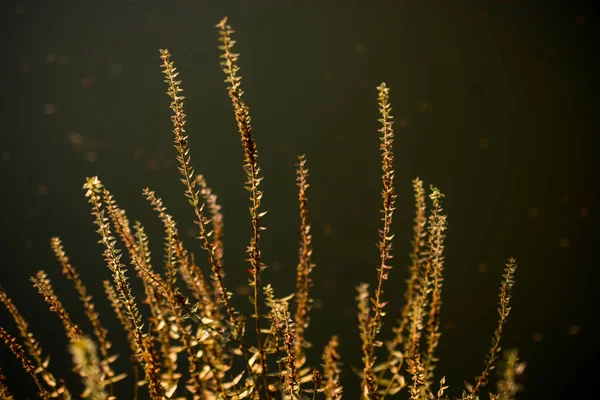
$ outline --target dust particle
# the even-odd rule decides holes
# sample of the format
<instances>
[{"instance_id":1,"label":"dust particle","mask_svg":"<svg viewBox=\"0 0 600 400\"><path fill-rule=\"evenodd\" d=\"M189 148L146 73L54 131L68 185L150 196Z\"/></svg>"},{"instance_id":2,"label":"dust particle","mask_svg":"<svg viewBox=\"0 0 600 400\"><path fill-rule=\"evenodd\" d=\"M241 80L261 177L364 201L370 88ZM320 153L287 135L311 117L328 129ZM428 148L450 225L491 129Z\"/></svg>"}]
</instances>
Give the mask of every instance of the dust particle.
<instances>
[{"instance_id":1,"label":"dust particle","mask_svg":"<svg viewBox=\"0 0 600 400\"><path fill-rule=\"evenodd\" d=\"M43 185L39 185L37 189L37 192L39 196L47 196L49 192L49 189L47 185L41 184Z\"/></svg>"},{"instance_id":2,"label":"dust particle","mask_svg":"<svg viewBox=\"0 0 600 400\"><path fill-rule=\"evenodd\" d=\"M539 210L535 207L531 207L529 211L529 216L532 218L537 218L539 215Z\"/></svg>"},{"instance_id":3,"label":"dust particle","mask_svg":"<svg viewBox=\"0 0 600 400\"><path fill-rule=\"evenodd\" d=\"M364 55L366 52L367 48L365 43L363 42L357 42L355 46L355 50L357 54L362 55Z\"/></svg>"},{"instance_id":4,"label":"dust particle","mask_svg":"<svg viewBox=\"0 0 600 400\"><path fill-rule=\"evenodd\" d=\"M248 296L250 295L252 291L249 285L241 285L236 288L236 293L240 296Z\"/></svg>"},{"instance_id":5,"label":"dust particle","mask_svg":"<svg viewBox=\"0 0 600 400\"><path fill-rule=\"evenodd\" d=\"M95 152L90 150L86 152L85 157L86 160L91 163L95 163L96 162L98 158L98 154Z\"/></svg>"},{"instance_id":6,"label":"dust particle","mask_svg":"<svg viewBox=\"0 0 600 400\"><path fill-rule=\"evenodd\" d=\"M58 106L55 104L51 103L47 103L43 105L43 113L47 115L51 115L56 113Z\"/></svg>"},{"instance_id":7,"label":"dust particle","mask_svg":"<svg viewBox=\"0 0 600 400\"><path fill-rule=\"evenodd\" d=\"M140 148L135 148L134 151L134 157L137 158L142 158L144 155L144 149Z\"/></svg>"},{"instance_id":8,"label":"dust particle","mask_svg":"<svg viewBox=\"0 0 600 400\"><path fill-rule=\"evenodd\" d=\"M83 88L89 88L91 87L93 83L93 79L90 77L85 77L81 79L81 84Z\"/></svg>"},{"instance_id":9,"label":"dust particle","mask_svg":"<svg viewBox=\"0 0 600 400\"><path fill-rule=\"evenodd\" d=\"M581 327L576 325L573 325L569 327L568 332L571 335L576 335L580 333L581 329Z\"/></svg>"},{"instance_id":10,"label":"dust particle","mask_svg":"<svg viewBox=\"0 0 600 400\"><path fill-rule=\"evenodd\" d=\"M123 73L123 68L121 64L117 63L111 65L111 73L116 74L114 75L119 75Z\"/></svg>"},{"instance_id":11,"label":"dust particle","mask_svg":"<svg viewBox=\"0 0 600 400\"><path fill-rule=\"evenodd\" d=\"M49 64L53 63L57 61L57 54L53 52L48 52L47 54L46 52L45 59L44 57L46 63Z\"/></svg>"},{"instance_id":12,"label":"dust particle","mask_svg":"<svg viewBox=\"0 0 600 400\"><path fill-rule=\"evenodd\" d=\"M81 134L77 132L73 131L69 131L67 135L67 139L70 143L74 145L78 145L82 143L83 138Z\"/></svg>"},{"instance_id":13,"label":"dust particle","mask_svg":"<svg viewBox=\"0 0 600 400\"><path fill-rule=\"evenodd\" d=\"M560 203L564 205L570 204L569 203L569 195L567 194L563 194L560 198Z\"/></svg>"},{"instance_id":14,"label":"dust particle","mask_svg":"<svg viewBox=\"0 0 600 400\"><path fill-rule=\"evenodd\" d=\"M430 111L431 107L430 103L425 101L422 101L417 104L417 110L421 112L425 112Z\"/></svg>"}]
</instances>

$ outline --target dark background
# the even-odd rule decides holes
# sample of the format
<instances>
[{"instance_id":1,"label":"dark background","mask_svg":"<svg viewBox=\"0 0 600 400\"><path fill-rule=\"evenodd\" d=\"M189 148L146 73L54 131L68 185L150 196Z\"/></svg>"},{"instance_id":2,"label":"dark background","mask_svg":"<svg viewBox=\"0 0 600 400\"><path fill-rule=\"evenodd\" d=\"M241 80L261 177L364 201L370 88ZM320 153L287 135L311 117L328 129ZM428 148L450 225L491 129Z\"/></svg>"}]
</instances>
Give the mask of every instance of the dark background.
<instances>
[{"instance_id":1,"label":"dark background","mask_svg":"<svg viewBox=\"0 0 600 400\"><path fill-rule=\"evenodd\" d=\"M282 296L293 290L299 236L294 165L298 154L306 153L311 174L310 205L314 236L314 296L319 307L312 312L310 365L319 365L322 346L333 332L341 334L347 399L359 398L350 367L360 365L360 343L356 326L355 287L361 281L375 282L378 259L377 238L380 182L376 87L383 80L389 85L396 124L396 188L399 196L394 222L396 259L385 292L390 302L383 338L388 337L401 308L413 215L411 180L417 175L446 193L445 209L449 216L439 377L446 374L452 395L460 395L463 379L472 380L480 371L496 321L497 288L505 259L514 255L519 262L513 307L503 340L504 348L518 347L527 367L519 399L582 398L593 390L598 350L595 331L598 271L592 230L598 223L596 183L598 64L594 42L598 20L590 4L578 1L395 1L242 2L121 0L44 2L7 0L1 2L2 93L0 151L2 262L0 280L52 357L52 369L77 388L78 379L72 372L61 325L27 280L40 268L47 270L62 301L86 332L90 332L70 284L63 279L48 245L51 236L60 236L111 329L110 337L127 367L128 347L104 297L100 281L108 277L82 188L85 177L98 174L133 220L143 220L151 236L156 260L161 256L161 226L140 192L147 185L162 196L184 232L190 232L193 219L176 172L166 88L162 81L158 48L169 47L183 78L193 162L219 196L225 215L227 285L242 294L247 277L243 251L251 234L238 133L218 62L215 24L226 14L235 28L246 99L251 109L264 177L264 206L268 211L263 249L269 278ZM35 395L31 379L23 373L5 347L0 347L0 364L17 399ZM13 333L17 332L5 309L0 309L0 324ZM185 242L201 257L198 244L188 237ZM236 295L236 306L249 307L243 296ZM125 399L131 385L121 384Z\"/></svg>"}]
</instances>

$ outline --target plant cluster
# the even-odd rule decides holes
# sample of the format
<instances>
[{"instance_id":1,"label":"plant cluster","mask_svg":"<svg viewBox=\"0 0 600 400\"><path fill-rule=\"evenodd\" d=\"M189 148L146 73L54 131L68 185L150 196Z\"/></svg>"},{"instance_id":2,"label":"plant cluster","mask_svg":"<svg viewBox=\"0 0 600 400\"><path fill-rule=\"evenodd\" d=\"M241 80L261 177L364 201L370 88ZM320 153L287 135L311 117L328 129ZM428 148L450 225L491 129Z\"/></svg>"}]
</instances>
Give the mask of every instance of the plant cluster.
<instances>
[{"instance_id":1,"label":"plant cluster","mask_svg":"<svg viewBox=\"0 0 600 400\"><path fill-rule=\"evenodd\" d=\"M222 66L241 141L252 232L246 252L253 313L247 316L235 309L224 278L223 216L216 197L202 175L197 175L192 164L181 83L169 50L159 51L172 112L173 138L180 177L197 229L197 235L210 272L202 270L181 239L176 223L156 193L146 187L142 193L164 226L164 253L160 261L151 255L144 227L139 221L131 224L126 214L97 176L88 178L83 186L111 279L104 281L105 293L130 345L133 374L115 371L111 343L94 302L67 255L60 238L52 238L51 246L66 278L72 282L93 330L88 336L73 320L55 293L44 270L30 279L53 313L59 317L69 341L75 369L85 386L84 397L96 400L117 399L118 385L129 383L134 385L134 399L149 396L150 400L177 399L252 399L257 400L342 399L340 339L334 335L323 350L320 366L309 367L306 352L310 323L313 252L308 202L309 174L306 156L300 155L296 164L300 225L295 294L280 298L271 285L262 281L266 265L261 254L262 234L264 230L260 164L249 108L244 100L233 31L225 18L217 25ZM405 393L410 399L449 399L445 378L436 383L436 350L441 336L440 325L447 218L442 208L443 194L432 185L428 198L421 179L413 180L416 209L405 304L391 340L384 342L380 335L388 306L383 291L391 268L393 231L392 225L396 196L394 188L394 136L390 89L383 83L377 87L380 129L382 222L378 240L379 260L374 289L365 284L357 286L358 326L362 343L362 368L357 371L361 399L379 400ZM32 377L41 398L71 399L72 395L61 378L50 371L49 358L6 292L0 288L0 300L12 315L19 333L16 337L0 327L0 338ZM499 320L482 371L458 398L466 400L479 399L499 356L502 331L508 316L516 262L511 258L506 265L499 294ZM515 379L523 368L514 352L507 355L503 377L489 398L512 400L519 387ZM129 281L133 274L143 282L144 294L134 294ZM0 371L0 398L12 400L7 383ZM150 311L144 320L141 305Z\"/></svg>"}]
</instances>

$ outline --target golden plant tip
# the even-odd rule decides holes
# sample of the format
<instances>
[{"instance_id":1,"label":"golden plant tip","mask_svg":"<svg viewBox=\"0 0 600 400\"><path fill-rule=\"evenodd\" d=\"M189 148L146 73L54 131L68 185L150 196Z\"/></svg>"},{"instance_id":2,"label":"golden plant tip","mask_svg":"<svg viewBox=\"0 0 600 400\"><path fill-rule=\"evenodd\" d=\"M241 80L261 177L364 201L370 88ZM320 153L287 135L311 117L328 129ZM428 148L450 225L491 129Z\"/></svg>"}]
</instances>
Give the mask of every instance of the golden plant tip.
<instances>
[{"instance_id":1,"label":"golden plant tip","mask_svg":"<svg viewBox=\"0 0 600 400\"><path fill-rule=\"evenodd\" d=\"M228 19L227 15L226 17L225 15L219 22L219 23L214 26L218 28L223 28L227 25Z\"/></svg>"}]
</instances>

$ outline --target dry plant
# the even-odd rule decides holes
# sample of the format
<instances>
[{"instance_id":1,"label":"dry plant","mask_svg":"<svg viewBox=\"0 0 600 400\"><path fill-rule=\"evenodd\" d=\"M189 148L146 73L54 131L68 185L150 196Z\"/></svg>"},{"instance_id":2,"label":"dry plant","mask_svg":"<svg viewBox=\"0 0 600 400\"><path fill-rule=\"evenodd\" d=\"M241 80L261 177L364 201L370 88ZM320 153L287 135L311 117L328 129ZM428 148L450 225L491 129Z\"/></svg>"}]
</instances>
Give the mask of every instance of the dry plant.
<instances>
[{"instance_id":1,"label":"dry plant","mask_svg":"<svg viewBox=\"0 0 600 400\"><path fill-rule=\"evenodd\" d=\"M246 252L253 314L246 316L235 309L225 279L223 256L223 216L216 197L203 176L195 174L186 126L187 119L179 74L168 50L159 50L172 113L173 137L180 177L197 229L197 235L210 271L203 271L181 239L175 222L160 198L148 187L142 192L164 227L164 253L162 261L153 260L144 227L139 221L133 224L98 177L87 178L84 189L111 279L103 282L106 295L130 345L132 372L115 371L109 333L100 319L96 306L67 255L60 238L52 238L51 246L66 278L72 282L93 330L89 336L74 322L56 294L44 270L30 279L50 308L61 321L70 344L75 370L81 377L86 390L80 395L92 399L116 399L120 385L134 385L134 399L252 399L257 400L342 399L340 339L333 335L322 352L321 366L309 368L306 350L310 324L313 253L308 201L309 175L306 156L300 155L296 167L299 205L300 235L295 294L278 298L272 285L263 282L263 272L267 267L261 253L264 211L261 205L261 169L249 108L244 100L233 31L225 18L217 24L221 64L241 141L252 232ZM390 89L383 83L377 87L380 129L382 225L379 231L379 257L374 290L365 283L358 286L358 326L362 343L362 368L357 369L361 399L378 400L402 395L413 400L449 399L445 377L436 376L436 351L441 335L440 326L447 217L442 210L443 193L431 186L429 212L423 182L418 178L413 181L416 210L406 294L400 318L389 341L382 341L382 328L388 307L384 287L392 266L393 216L395 210L394 169L394 136ZM12 316L18 332L17 338L0 327L0 338L30 374L41 398L71 399L63 380L50 371L49 359L7 293L0 288L0 300ZM490 378L501 349L500 340L509 312L516 262L510 258L504 270L499 297L499 320L482 371L458 398L479 399ZM513 399L519 387L516 378L524 368L513 351L508 353L498 390L489 398ZM0 370L0 398L11 399L9 384ZM144 294L134 294L130 282L132 273L143 282ZM143 318L142 306L148 309L148 318ZM160 263L163 273L154 267Z\"/></svg>"}]
</instances>

